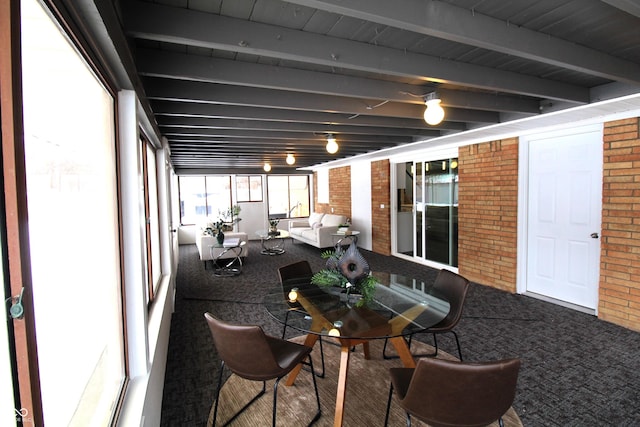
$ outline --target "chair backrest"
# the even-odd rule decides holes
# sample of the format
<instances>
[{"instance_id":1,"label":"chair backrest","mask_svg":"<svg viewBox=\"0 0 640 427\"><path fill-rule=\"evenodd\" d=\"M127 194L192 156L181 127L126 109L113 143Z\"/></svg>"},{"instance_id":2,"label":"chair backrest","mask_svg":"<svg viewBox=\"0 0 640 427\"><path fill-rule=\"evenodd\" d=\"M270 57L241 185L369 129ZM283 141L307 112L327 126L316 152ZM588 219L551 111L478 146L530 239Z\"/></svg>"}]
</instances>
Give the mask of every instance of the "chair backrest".
<instances>
[{"instance_id":1,"label":"chair backrest","mask_svg":"<svg viewBox=\"0 0 640 427\"><path fill-rule=\"evenodd\" d=\"M464 304L470 283L467 279L460 275L442 268L438 274L434 283L434 288L447 299L450 305L450 309L448 314L436 327L441 328L452 329L459 321L462 315Z\"/></svg>"},{"instance_id":2,"label":"chair backrest","mask_svg":"<svg viewBox=\"0 0 640 427\"><path fill-rule=\"evenodd\" d=\"M311 279L313 272L309 263L307 260L301 260L278 268L278 272L279 278L281 283L291 280L306 279Z\"/></svg>"},{"instance_id":3,"label":"chair backrest","mask_svg":"<svg viewBox=\"0 0 640 427\"><path fill-rule=\"evenodd\" d=\"M439 359L426 358L419 359L405 397L400 402L401 406L411 414L432 426L451 426L455 425L474 426L485 426L497 420L505 414L511 406L515 397L518 373L521 363L520 359L507 359L496 361L476 363L469 363Z\"/></svg>"},{"instance_id":4,"label":"chair backrest","mask_svg":"<svg viewBox=\"0 0 640 427\"><path fill-rule=\"evenodd\" d=\"M276 361L266 335L261 327L256 325L238 325L223 321L209 313L205 313L205 317L209 326L218 355L228 368L234 373L241 377L251 380L258 380L275 378L282 370Z\"/></svg>"},{"instance_id":5,"label":"chair backrest","mask_svg":"<svg viewBox=\"0 0 640 427\"><path fill-rule=\"evenodd\" d=\"M311 284L311 278L313 274L311 267L308 261L302 260L278 268L278 273L285 300L288 300L289 293L293 288L302 289L316 289L317 287ZM289 306L297 308L301 308L298 302L289 302Z\"/></svg>"}]
</instances>

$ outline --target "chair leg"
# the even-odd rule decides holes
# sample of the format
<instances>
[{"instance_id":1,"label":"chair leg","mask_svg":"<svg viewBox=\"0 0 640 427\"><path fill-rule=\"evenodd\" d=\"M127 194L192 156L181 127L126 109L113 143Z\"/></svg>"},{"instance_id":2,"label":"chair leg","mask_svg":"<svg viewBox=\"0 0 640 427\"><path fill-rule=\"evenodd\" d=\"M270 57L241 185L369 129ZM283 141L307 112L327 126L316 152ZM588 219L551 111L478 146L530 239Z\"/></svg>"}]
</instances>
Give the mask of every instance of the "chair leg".
<instances>
[{"instance_id":1,"label":"chair leg","mask_svg":"<svg viewBox=\"0 0 640 427\"><path fill-rule=\"evenodd\" d=\"M316 375L320 378L324 378L325 376L325 361L323 347L323 341L321 335L319 338L319 342L321 357L321 373Z\"/></svg>"},{"instance_id":2,"label":"chair leg","mask_svg":"<svg viewBox=\"0 0 640 427\"><path fill-rule=\"evenodd\" d=\"M283 330L282 335L282 339L285 339L286 330L288 325L288 319L290 312L291 311L287 311L285 316Z\"/></svg>"},{"instance_id":3,"label":"chair leg","mask_svg":"<svg viewBox=\"0 0 640 427\"><path fill-rule=\"evenodd\" d=\"M215 427L217 418L218 404L219 402L220 392L222 385L223 371L225 366L224 361L221 364L220 371L217 388L215 396L214 413L212 427ZM232 422L245 410L260 397L265 394L266 388L266 382L262 381L262 390L255 396L246 404L223 425L226 427Z\"/></svg>"},{"instance_id":4,"label":"chair leg","mask_svg":"<svg viewBox=\"0 0 640 427\"><path fill-rule=\"evenodd\" d=\"M272 410L272 427L276 427L276 423L277 403L277 394L279 382L282 377L280 377L275 380L274 387L273 405Z\"/></svg>"},{"instance_id":5,"label":"chair leg","mask_svg":"<svg viewBox=\"0 0 640 427\"><path fill-rule=\"evenodd\" d=\"M454 335L456 343L460 361L463 361L463 358L461 353L461 349L458 337L455 331L449 331Z\"/></svg>"},{"instance_id":6,"label":"chair leg","mask_svg":"<svg viewBox=\"0 0 640 427\"><path fill-rule=\"evenodd\" d=\"M308 425L310 426L316 422L320 418L321 414L321 410L319 394L316 378L317 375L315 373L311 356L309 354L308 358L308 362L301 362L304 364L309 366L314 388L317 406L317 411L313 418ZM280 380L284 377L280 377L275 380L274 386L274 392L272 412L272 427L276 427L277 400L278 387Z\"/></svg>"},{"instance_id":7,"label":"chair leg","mask_svg":"<svg viewBox=\"0 0 640 427\"><path fill-rule=\"evenodd\" d=\"M385 420L384 426L387 427L388 425L388 420L390 412L390 408L392 400L393 390L393 385L391 382L388 397L387 405L386 409Z\"/></svg>"},{"instance_id":8,"label":"chair leg","mask_svg":"<svg viewBox=\"0 0 640 427\"><path fill-rule=\"evenodd\" d=\"M438 345L437 340L437 336L435 333L433 334L434 344L435 350L433 354L433 357L437 356L438 352Z\"/></svg>"},{"instance_id":9,"label":"chair leg","mask_svg":"<svg viewBox=\"0 0 640 427\"><path fill-rule=\"evenodd\" d=\"M317 385L316 376L313 366L311 355L309 355L309 364L311 371L315 394L316 396L317 408L317 412L313 419L312 420L309 425L311 425L320 418L321 414L321 409L320 402L319 393ZM323 367L323 377L324 375L324 365Z\"/></svg>"},{"instance_id":10,"label":"chair leg","mask_svg":"<svg viewBox=\"0 0 640 427\"><path fill-rule=\"evenodd\" d=\"M221 363L218 381L216 389L215 398L214 408L213 427L215 427L217 416L218 407L220 392L221 387L222 383L224 365L224 361L221 362Z\"/></svg>"},{"instance_id":11,"label":"chair leg","mask_svg":"<svg viewBox=\"0 0 640 427\"><path fill-rule=\"evenodd\" d=\"M415 354L412 353L413 357L437 357L439 348L437 338L437 334L433 333L434 346L435 350L431 353L427 353ZM461 348L458 337L456 331L450 330L446 332L450 332L454 336L459 357L460 361L464 361L461 352ZM386 339L383 349L383 358L388 359L398 358L396 356L385 355L387 341ZM409 348L411 347L411 343L413 335L410 335L408 341Z\"/></svg>"}]
</instances>

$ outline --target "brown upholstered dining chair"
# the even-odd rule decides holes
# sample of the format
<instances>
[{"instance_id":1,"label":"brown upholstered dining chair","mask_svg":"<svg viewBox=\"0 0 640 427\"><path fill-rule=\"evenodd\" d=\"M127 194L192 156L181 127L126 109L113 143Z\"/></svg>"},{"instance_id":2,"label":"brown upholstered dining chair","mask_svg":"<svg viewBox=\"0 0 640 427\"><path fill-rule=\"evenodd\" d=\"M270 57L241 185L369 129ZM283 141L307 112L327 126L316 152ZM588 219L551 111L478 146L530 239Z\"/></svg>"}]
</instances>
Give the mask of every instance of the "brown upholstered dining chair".
<instances>
[{"instance_id":1,"label":"brown upholstered dining chair","mask_svg":"<svg viewBox=\"0 0 640 427\"><path fill-rule=\"evenodd\" d=\"M390 368L391 382L384 425L387 426L393 391L396 391L398 404L406 412L407 426L411 427L411 415L433 427L446 426L485 426L499 419L499 425L503 426L502 416L509 410L515 398L517 379L521 361L515 358L489 362L471 363L439 359L419 359L416 368Z\"/></svg>"},{"instance_id":2,"label":"brown upholstered dining chair","mask_svg":"<svg viewBox=\"0 0 640 427\"><path fill-rule=\"evenodd\" d=\"M433 353L421 354L413 354L414 357L435 357L438 353L438 345L437 334L451 333L455 339L459 358L462 362L463 359L459 339L457 334L454 329L458 324L462 316L463 309L470 283L467 279L460 275L445 269L439 271L434 284L434 289L448 301L450 305L450 310L446 317L437 324L419 333L429 333L433 335L435 351ZM386 340L382 352L387 359L395 356L386 356ZM409 344L410 346L413 335L409 337Z\"/></svg>"},{"instance_id":3,"label":"brown upholstered dining chair","mask_svg":"<svg viewBox=\"0 0 640 427\"><path fill-rule=\"evenodd\" d=\"M216 349L221 360L220 372L215 395L215 403L213 421L214 427L216 423L220 392L222 385L223 371L225 366L234 374L242 378L253 381L263 381L262 390L225 423L225 426L229 424L255 401L265 393L267 380L275 379L272 414L272 426L276 426L278 384L280 380L294 369L299 363L308 364L310 368L314 387L317 406L317 411L310 424L314 423L321 415L320 401L311 356L312 348L265 334L262 328L256 325L240 325L222 321L209 313L205 313L205 317L210 329Z\"/></svg>"}]
</instances>

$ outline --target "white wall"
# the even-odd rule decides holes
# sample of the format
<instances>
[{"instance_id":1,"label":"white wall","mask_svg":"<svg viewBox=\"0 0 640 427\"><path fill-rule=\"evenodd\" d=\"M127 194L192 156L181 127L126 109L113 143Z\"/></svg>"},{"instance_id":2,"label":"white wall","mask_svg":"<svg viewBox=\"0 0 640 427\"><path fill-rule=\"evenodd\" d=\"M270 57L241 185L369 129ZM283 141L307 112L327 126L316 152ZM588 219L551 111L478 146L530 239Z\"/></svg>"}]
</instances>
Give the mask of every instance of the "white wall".
<instances>
[{"instance_id":1,"label":"white wall","mask_svg":"<svg viewBox=\"0 0 640 427\"><path fill-rule=\"evenodd\" d=\"M266 202L249 202L247 203L238 203L241 207L240 217L241 219L237 226L238 231L245 232L250 240L254 240L259 238L256 233L259 230L264 230L268 226ZM263 196L263 200L266 200L266 196Z\"/></svg>"},{"instance_id":2,"label":"white wall","mask_svg":"<svg viewBox=\"0 0 640 427\"><path fill-rule=\"evenodd\" d=\"M372 223L371 186L371 163L368 161L363 161L351 163L351 221L354 229L362 232L358 237L358 246L367 250L372 250Z\"/></svg>"},{"instance_id":3,"label":"white wall","mask_svg":"<svg viewBox=\"0 0 640 427\"><path fill-rule=\"evenodd\" d=\"M178 244L195 244L196 233L200 226L192 225L182 225L178 227Z\"/></svg>"},{"instance_id":4,"label":"white wall","mask_svg":"<svg viewBox=\"0 0 640 427\"><path fill-rule=\"evenodd\" d=\"M171 265L170 248L170 238L168 233L162 233L161 245L164 253L163 275L154 301L149 309L145 300L146 273L145 269L144 208L143 193L140 189L142 178L139 155L137 100L134 91L121 91L118 96L121 187L121 203L123 215L123 250L128 348L128 353L130 380L125 395L122 412L118 421L119 426L138 426L151 427L160 425L164 379L170 327L170 321L173 310L174 280L175 265ZM163 226L169 227L169 220L171 204L165 204L165 212L161 213ZM163 165L158 165L157 170L167 174L171 172ZM159 191L168 192L168 185L160 185ZM165 193L159 200L168 200ZM161 182L166 182L170 176L166 176Z\"/></svg>"}]
</instances>

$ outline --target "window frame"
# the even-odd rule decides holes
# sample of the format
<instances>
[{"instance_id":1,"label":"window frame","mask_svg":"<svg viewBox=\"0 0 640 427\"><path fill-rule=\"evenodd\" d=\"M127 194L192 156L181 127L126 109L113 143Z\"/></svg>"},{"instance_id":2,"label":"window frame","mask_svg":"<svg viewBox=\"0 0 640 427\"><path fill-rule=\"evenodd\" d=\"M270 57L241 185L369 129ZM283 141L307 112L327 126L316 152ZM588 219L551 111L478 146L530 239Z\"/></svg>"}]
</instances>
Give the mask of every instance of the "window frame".
<instances>
[{"instance_id":1,"label":"window frame","mask_svg":"<svg viewBox=\"0 0 640 427\"><path fill-rule=\"evenodd\" d=\"M267 178L267 214L269 219L298 218L303 218L307 217L311 211L311 189L310 191L311 180L309 175L293 174L295 175L268 175ZM269 182L271 178L287 178L287 206L288 212L284 213L284 217L282 213L272 213L270 208L271 200L270 194L271 192ZM306 178L306 195L307 197L306 204L301 204L307 207L308 211L306 215L291 216L291 212L297 207L295 205L292 209L291 202L291 178L300 178L302 177Z\"/></svg>"},{"instance_id":2,"label":"window frame","mask_svg":"<svg viewBox=\"0 0 640 427\"><path fill-rule=\"evenodd\" d=\"M207 178L228 178L228 188L229 204L225 209L229 208L233 205L232 182L232 175L225 175L178 175L178 200L180 211L180 225L183 226L202 224L210 220L217 220L219 216L219 211L213 212L213 205L209 203L209 191L207 187ZM185 222L185 210L183 202L183 198L184 194L181 182L183 178L201 178L203 181L204 209L205 215L196 214L192 215L194 218L194 222Z\"/></svg>"},{"instance_id":3,"label":"window frame","mask_svg":"<svg viewBox=\"0 0 640 427\"><path fill-rule=\"evenodd\" d=\"M236 185L236 203L264 202L263 192L264 184L262 175L236 175L235 179ZM246 177L247 183L246 183L249 195L249 199L242 199L240 196L241 193L238 188L238 182L245 179ZM255 192L251 190L252 186L252 179L256 178L260 180L259 184L260 192ZM256 198L254 198L254 193L257 193Z\"/></svg>"}]
</instances>

